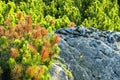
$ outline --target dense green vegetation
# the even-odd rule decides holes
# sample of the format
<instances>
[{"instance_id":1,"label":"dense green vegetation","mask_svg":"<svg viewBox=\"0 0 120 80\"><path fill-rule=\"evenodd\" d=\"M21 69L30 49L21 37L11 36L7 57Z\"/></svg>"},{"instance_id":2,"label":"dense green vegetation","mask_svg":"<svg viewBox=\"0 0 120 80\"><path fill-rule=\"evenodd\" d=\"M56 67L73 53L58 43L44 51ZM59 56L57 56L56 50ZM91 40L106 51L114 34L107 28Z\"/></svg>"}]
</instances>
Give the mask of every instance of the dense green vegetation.
<instances>
[{"instance_id":1,"label":"dense green vegetation","mask_svg":"<svg viewBox=\"0 0 120 80\"><path fill-rule=\"evenodd\" d=\"M0 24L4 25L3 24L5 19L6 21L7 17L12 17L13 19L13 25L15 21L16 23L17 17L16 19L15 14L19 11L23 11L24 15L29 14L33 16L33 23L35 23L39 22L41 26L43 26L47 28L52 28L52 30L55 30L64 27L70 26L70 22L74 22L78 25L89 27L94 27L105 30L115 30L120 31L120 25L119 27L120 21L120 14L119 7L120 5L118 0L2 0L4 1L0 1ZM51 19L54 20L55 23L53 24L50 23Z\"/></svg>"},{"instance_id":2,"label":"dense green vegetation","mask_svg":"<svg viewBox=\"0 0 120 80\"><path fill-rule=\"evenodd\" d=\"M48 71L53 55L51 54L59 53L59 49L57 44L55 44L55 42L57 43L61 40L60 39L58 35L54 35L54 31L60 28L62 28L72 26L72 27L78 25L78 26L93 27L98 28L102 30L107 30L120 31L120 1L118 0L1 0L0 3L0 55L0 79L2 76L3 80L6 75L7 75L8 79L17 80L21 79L26 80L28 79L33 80L40 80L38 79L44 80L48 80L50 79L50 75ZM40 78L38 75L36 79L36 73L37 75L40 70ZM47 33L53 34L52 35L46 37ZM47 51L48 47L50 49L49 52L43 52L45 51L43 50ZM43 30L43 34L41 34L41 30ZM17 74L17 77L12 75ZM25 32L24 34L21 32ZM33 71L36 70L36 72ZM28 60L25 59L27 58ZM31 73L33 72L34 74Z\"/></svg>"}]
</instances>

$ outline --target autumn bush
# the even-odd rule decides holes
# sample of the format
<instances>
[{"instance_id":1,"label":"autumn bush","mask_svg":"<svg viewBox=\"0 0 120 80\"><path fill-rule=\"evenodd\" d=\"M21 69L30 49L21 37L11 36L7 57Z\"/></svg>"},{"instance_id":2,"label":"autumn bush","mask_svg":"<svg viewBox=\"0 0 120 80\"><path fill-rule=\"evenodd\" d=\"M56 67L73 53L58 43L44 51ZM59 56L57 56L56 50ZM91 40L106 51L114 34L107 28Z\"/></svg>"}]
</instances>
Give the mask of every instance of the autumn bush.
<instances>
[{"instance_id":1,"label":"autumn bush","mask_svg":"<svg viewBox=\"0 0 120 80\"><path fill-rule=\"evenodd\" d=\"M11 18L9 18L5 21L4 25L6 26L0 26L0 78L3 80L50 80L50 75L49 71L50 65L52 61L54 56L58 54L60 50L58 46L58 44L60 41L60 35L58 34L54 35L54 34L48 32L48 30L44 27L42 27L38 24L40 23L34 24L32 24L32 16L30 15L26 15L26 16L24 19L22 12L17 13L18 23L14 25L11 25L12 21ZM52 22L53 24L53 21Z\"/></svg>"}]
</instances>

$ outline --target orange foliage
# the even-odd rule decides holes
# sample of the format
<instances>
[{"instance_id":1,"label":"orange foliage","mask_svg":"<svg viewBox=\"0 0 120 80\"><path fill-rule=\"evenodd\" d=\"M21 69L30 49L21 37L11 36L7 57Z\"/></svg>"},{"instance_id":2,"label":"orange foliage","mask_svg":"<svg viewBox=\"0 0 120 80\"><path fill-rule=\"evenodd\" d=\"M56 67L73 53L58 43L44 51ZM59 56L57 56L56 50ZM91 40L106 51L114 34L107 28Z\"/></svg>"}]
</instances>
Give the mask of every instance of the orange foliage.
<instances>
[{"instance_id":1,"label":"orange foliage","mask_svg":"<svg viewBox=\"0 0 120 80\"><path fill-rule=\"evenodd\" d=\"M71 27L75 27L76 25L74 22L70 22L70 25Z\"/></svg>"},{"instance_id":2,"label":"orange foliage","mask_svg":"<svg viewBox=\"0 0 120 80\"><path fill-rule=\"evenodd\" d=\"M35 26L36 31L37 30L40 30L41 28L39 23L38 22Z\"/></svg>"},{"instance_id":3,"label":"orange foliage","mask_svg":"<svg viewBox=\"0 0 120 80\"><path fill-rule=\"evenodd\" d=\"M38 65L37 69L34 80L40 80L41 79L41 75L45 74L44 73L44 68L39 66Z\"/></svg>"},{"instance_id":4,"label":"orange foliage","mask_svg":"<svg viewBox=\"0 0 120 80\"><path fill-rule=\"evenodd\" d=\"M35 38L40 38L41 34L41 30L39 28L37 31L36 29Z\"/></svg>"},{"instance_id":5,"label":"orange foliage","mask_svg":"<svg viewBox=\"0 0 120 80\"><path fill-rule=\"evenodd\" d=\"M38 24L35 26L36 31L35 29L33 32L35 38L40 38L42 36L46 36L47 34L47 30L45 28L41 28Z\"/></svg>"},{"instance_id":6,"label":"orange foliage","mask_svg":"<svg viewBox=\"0 0 120 80\"><path fill-rule=\"evenodd\" d=\"M26 21L25 30L27 30L27 32L31 31L32 29L32 19L31 15L27 15L25 19Z\"/></svg>"},{"instance_id":7,"label":"orange foliage","mask_svg":"<svg viewBox=\"0 0 120 80\"><path fill-rule=\"evenodd\" d=\"M46 48L47 47L50 47L51 46L50 41L47 40L45 43Z\"/></svg>"},{"instance_id":8,"label":"orange foliage","mask_svg":"<svg viewBox=\"0 0 120 80\"><path fill-rule=\"evenodd\" d=\"M0 35L4 35L6 30L3 26L0 26Z\"/></svg>"},{"instance_id":9,"label":"orange foliage","mask_svg":"<svg viewBox=\"0 0 120 80\"><path fill-rule=\"evenodd\" d=\"M35 39L33 45L34 43L35 48L37 45L37 39Z\"/></svg>"},{"instance_id":10,"label":"orange foliage","mask_svg":"<svg viewBox=\"0 0 120 80\"><path fill-rule=\"evenodd\" d=\"M9 25L12 20L12 18L8 18L4 23L5 25Z\"/></svg>"},{"instance_id":11,"label":"orange foliage","mask_svg":"<svg viewBox=\"0 0 120 80\"><path fill-rule=\"evenodd\" d=\"M29 44L28 46L31 51L36 54L37 53L38 53L35 47Z\"/></svg>"},{"instance_id":12,"label":"orange foliage","mask_svg":"<svg viewBox=\"0 0 120 80\"><path fill-rule=\"evenodd\" d=\"M44 36L48 35L47 34L47 30L44 28L41 29L41 34Z\"/></svg>"},{"instance_id":13,"label":"orange foliage","mask_svg":"<svg viewBox=\"0 0 120 80\"><path fill-rule=\"evenodd\" d=\"M14 58L16 58L17 57L19 53L17 48L11 48L11 52L12 52L11 56Z\"/></svg>"},{"instance_id":14,"label":"orange foliage","mask_svg":"<svg viewBox=\"0 0 120 80\"><path fill-rule=\"evenodd\" d=\"M42 60L44 61L48 59L49 57L49 48L48 48L45 46L43 46L42 51Z\"/></svg>"},{"instance_id":15,"label":"orange foliage","mask_svg":"<svg viewBox=\"0 0 120 80\"><path fill-rule=\"evenodd\" d=\"M53 49L52 48L49 52L49 55L50 57L54 55L55 53Z\"/></svg>"},{"instance_id":16,"label":"orange foliage","mask_svg":"<svg viewBox=\"0 0 120 80\"><path fill-rule=\"evenodd\" d=\"M24 30L25 28L25 21L26 20L22 19L20 21L19 19L19 24L17 25L21 25Z\"/></svg>"},{"instance_id":17,"label":"orange foliage","mask_svg":"<svg viewBox=\"0 0 120 80\"><path fill-rule=\"evenodd\" d=\"M8 37L9 33L10 32L6 30L5 32L5 36Z\"/></svg>"},{"instance_id":18,"label":"orange foliage","mask_svg":"<svg viewBox=\"0 0 120 80\"><path fill-rule=\"evenodd\" d=\"M22 70L22 65L16 65L14 69L15 70L17 70L17 72L21 72Z\"/></svg>"},{"instance_id":19,"label":"orange foliage","mask_svg":"<svg viewBox=\"0 0 120 80\"><path fill-rule=\"evenodd\" d=\"M33 66L29 66L27 69L28 74L32 77L34 76L35 70Z\"/></svg>"},{"instance_id":20,"label":"orange foliage","mask_svg":"<svg viewBox=\"0 0 120 80\"><path fill-rule=\"evenodd\" d=\"M18 39L21 39L22 37L23 36L19 33L17 32L14 32L13 36Z\"/></svg>"},{"instance_id":21,"label":"orange foliage","mask_svg":"<svg viewBox=\"0 0 120 80\"><path fill-rule=\"evenodd\" d=\"M54 44L57 43L59 43L61 39L59 34L56 34L54 38Z\"/></svg>"},{"instance_id":22,"label":"orange foliage","mask_svg":"<svg viewBox=\"0 0 120 80\"><path fill-rule=\"evenodd\" d=\"M55 20L54 19L50 19L50 23L53 24L55 24Z\"/></svg>"},{"instance_id":23,"label":"orange foliage","mask_svg":"<svg viewBox=\"0 0 120 80\"><path fill-rule=\"evenodd\" d=\"M15 28L11 26L9 30L9 34L8 35L9 39L13 39L13 35L14 35Z\"/></svg>"},{"instance_id":24,"label":"orange foliage","mask_svg":"<svg viewBox=\"0 0 120 80\"><path fill-rule=\"evenodd\" d=\"M21 76L22 69L22 65L15 65L14 69L11 71L12 79L13 80L19 80L19 79Z\"/></svg>"},{"instance_id":25,"label":"orange foliage","mask_svg":"<svg viewBox=\"0 0 120 80\"><path fill-rule=\"evenodd\" d=\"M22 33L24 29L23 29L22 25L18 24L20 25L16 25L16 29L15 30L20 33L21 31Z\"/></svg>"},{"instance_id":26,"label":"orange foliage","mask_svg":"<svg viewBox=\"0 0 120 80\"><path fill-rule=\"evenodd\" d=\"M0 27L0 35L4 35L8 37L9 39L13 39L14 37L20 39L24 36L24 37L28 35L29 31L30 32L32 33L31 37L37 38L41 38L42 36L46 36L47 35L47 31L46 28L41 28L38 22L35 26L35 28L33 31L32 23L32 19L31 15L27 15L25 18L25 23L23 22L24 20L22 18L22 12L18 12L17 16L19 20L19 23L14 27L9 26L9 28L7 31L4 27ZM11 18L8 18L5 22L6 25L9 25L11 20Z\"/></svg>"},{"instance_id":27,"label":"orange foliage","mask_svg":"<svg viewBox=\"0 0 120 80\"><path fill-rule=\"evenodd\" d=\"M26 23L31 24L32 24L32 16L31 15L27 15L25 19L26 21Z\"/></svg>"},{"instance_id":28,"label":"orange foliage","mask_svg":"<svg viewBox=\"0 0 120 80\"><path fill-rule=\"evenodd\" d=\"M19 39L19 34L16 32L14 32L14 37Z\"/></svg>"},{"instance_id":29,"label":"orange foliage","mask_svg":"<svg viewBox=\"0 0 120 80\"><path fill-rule=\"evenodd\" d=\"M9 31L9 35L10 34L14 33L15 29L16 28L11 26Z\"/></svg>"},{"instance_id":30,"label":"orange foliage","mask_svg":"<svg viewBox=\"0 0 120 80\"><path fill-rule=\"evenodd\" d=\"M17 16L20 21L22 17L22 12L21 11L17 13Z\"/></svg>"},{"instance_id":31,"label":"orange foliage","mask_svg":"<svg viewBox=\"0 0 120 80\"><path fill-rule=\"evenodd\" d=\"M27 27L28 32L32 31L32 24L28 24L27 26L28 28Z\"/></svg>"}]
</instances>

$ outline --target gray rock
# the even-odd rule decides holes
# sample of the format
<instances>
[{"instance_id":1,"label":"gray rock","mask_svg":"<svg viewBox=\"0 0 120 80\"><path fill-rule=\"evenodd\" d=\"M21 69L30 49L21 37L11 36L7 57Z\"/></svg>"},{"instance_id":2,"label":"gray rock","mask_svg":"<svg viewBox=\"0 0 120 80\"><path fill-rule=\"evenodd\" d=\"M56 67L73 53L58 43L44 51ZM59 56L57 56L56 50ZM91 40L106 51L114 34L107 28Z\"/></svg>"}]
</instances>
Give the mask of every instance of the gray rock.
<instances>
[{"instance_id":1,"label":"gray rock","mask_svg":"<svg viewBox=\"0 0 120 80\"><path fill-rule=\"evenodd\" d=\"M65 61L62 61L64 62L60 61L68 67L66 68L69 69L72 73L74 77L74 80L120 80L120 41L120 32L104 31L99 30L94 28L89 28L81 27L77 26L79 27L69 28L65 28L57 30L56 33L61 35L62 40L61 41L59 45L60 49L61 49L60 53L60 57ZM65 79L62 78L58 79L59 78L51 80L68 80L68 79L65 74L66 73L61 73L61 75L65 76ZM55 68L58 65L54 65ZM53 72L56 73L56 72L57 71Z\"/></svg>"},{"instance_id":2,"label":"gray rock","mask_svg":"<svg viewBox=\"0 0 120 80\"><path fill-rule=\"evenodd\" d=\"M58 64L54 63L53 62L52 67L50 70L51 76L52 74L51 80L68 80L68 76L66 72L66 69L61 65L57 63Z\"/></svg>"}]
</instances>

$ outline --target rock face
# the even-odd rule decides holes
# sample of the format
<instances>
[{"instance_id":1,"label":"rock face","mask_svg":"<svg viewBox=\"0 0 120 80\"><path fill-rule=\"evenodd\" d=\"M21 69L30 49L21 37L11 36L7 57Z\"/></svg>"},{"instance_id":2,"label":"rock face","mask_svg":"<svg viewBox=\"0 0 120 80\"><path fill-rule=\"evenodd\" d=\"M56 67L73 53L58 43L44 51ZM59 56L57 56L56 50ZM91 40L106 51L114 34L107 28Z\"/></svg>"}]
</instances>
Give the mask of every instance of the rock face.
<instances>
[{"instance_id":1,"label":"rock face","mask_svg":"<svg viewBox=\"0 0 120 80\"><path fill-rule=\"evenodd\" d=\"M68 80L68 76L65 69L62 65L58 64L54 64L56 63L52 64L52 67L50 71L52 76L51 79L52 80Z\"/></svg>"},{"instance_id":2,"label":"rock face","mask_svg":"<svg viewBox=\"0 0 120 80\"><path fill-rule=\"evenodd\" d=\"M67 69L71 71L74 77L74 80L120 80L120 43L119 44L120 38L120 32L103 31L93 28L77 27L73 27L75 28L65 28L57 30L56 33L61 35L62 40L61 41L59 45L60 49L61 49L60 53L60 57L59 61L67 66ZM67 80L67 79L60 79L63 80ZM69 78L68 80L71 80Z\"/></svg>"}]
</instances>

